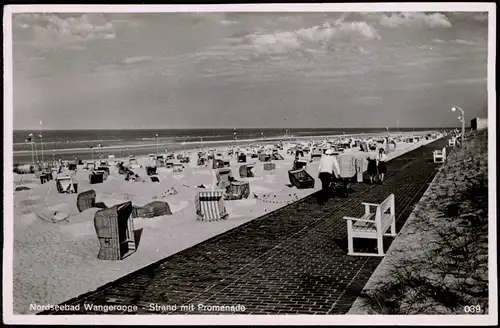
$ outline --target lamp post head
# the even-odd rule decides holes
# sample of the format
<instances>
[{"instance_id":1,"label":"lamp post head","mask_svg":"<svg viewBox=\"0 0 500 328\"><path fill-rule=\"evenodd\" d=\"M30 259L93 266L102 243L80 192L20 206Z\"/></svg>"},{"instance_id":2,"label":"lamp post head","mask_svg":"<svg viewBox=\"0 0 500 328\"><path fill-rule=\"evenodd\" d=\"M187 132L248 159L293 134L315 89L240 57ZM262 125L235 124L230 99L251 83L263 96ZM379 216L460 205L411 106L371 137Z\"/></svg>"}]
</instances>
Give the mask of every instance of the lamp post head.
<instances>
[{"instance_id":1,"label":"lamp post head","mask_svg":"<svg viewBox=\"0 0 500 328\"><path fill-rule=\"evenodd\" d=\"M454 113L457 109L454 105L451 109Z\"/></svg>"}]
</instances>

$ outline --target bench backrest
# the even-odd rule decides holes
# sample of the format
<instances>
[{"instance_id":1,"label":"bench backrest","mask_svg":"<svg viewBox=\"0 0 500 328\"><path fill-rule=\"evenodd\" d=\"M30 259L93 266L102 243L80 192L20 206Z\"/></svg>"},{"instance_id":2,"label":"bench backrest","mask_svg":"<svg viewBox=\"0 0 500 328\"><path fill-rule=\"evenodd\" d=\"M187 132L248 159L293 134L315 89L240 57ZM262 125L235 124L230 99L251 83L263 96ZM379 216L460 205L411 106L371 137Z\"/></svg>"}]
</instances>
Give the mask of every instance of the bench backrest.
<instances>
[{"instance_id":1,"label":"bench backrest","mask_svg":"<svg viewBox=\"0 0 500 328\"><path fill-rule=\"evenodd\" d=\"M395 215L395 199L394 194L392 194L386 198L380 205L377 209L376 216L376 221L380 220L380 224L383 232L384 232L388 229L392 222L393 218L392 216Z\"/></svg>"}]
</instances>

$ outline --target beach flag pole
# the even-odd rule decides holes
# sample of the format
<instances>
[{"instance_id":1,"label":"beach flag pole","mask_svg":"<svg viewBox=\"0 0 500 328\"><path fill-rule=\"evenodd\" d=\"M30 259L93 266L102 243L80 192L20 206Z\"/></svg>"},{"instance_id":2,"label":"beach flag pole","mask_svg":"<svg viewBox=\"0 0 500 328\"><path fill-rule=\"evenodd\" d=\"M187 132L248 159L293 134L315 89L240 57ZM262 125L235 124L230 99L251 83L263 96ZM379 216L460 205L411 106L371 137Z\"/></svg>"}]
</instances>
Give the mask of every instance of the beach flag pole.
<instances>
[{"instance_id":1,"label":"beach flag pole","mask_svg":"<svg viewBox=\"0 0 500 328\"><path fill-rule=\"evenodd\" d=\"M35 165L35 158L34 154L33 139L33 134L31 134L33 133L29 134L27 140L26 138L26 142L30 142L31 146L32 159L32 163L34 167Z\"/></svg>"},{"instance_id":2,"label":"beach flag pole","mask_svg":"<svg viewBox=\"0 0 500 328\"><path fill-rule=\"evenodd\" d=\"M157 133L156 136L156 148L157 152L156 153L158 157L159 152L159 148L158 139L159 135Z\"/></svg>"},{"instance_id":3,"label":"beach flag pole","mask_svg":"<svg viewBox=\"0 0 500 328\"><path fill-rule=\"evenodd\" d=\"M43 139L42 134L43 126L43 122L41 119L40 124L40 136L39 134L41 145L41 159L42 163L44 161L43 148Z\"/></svg>"}]
</instances>

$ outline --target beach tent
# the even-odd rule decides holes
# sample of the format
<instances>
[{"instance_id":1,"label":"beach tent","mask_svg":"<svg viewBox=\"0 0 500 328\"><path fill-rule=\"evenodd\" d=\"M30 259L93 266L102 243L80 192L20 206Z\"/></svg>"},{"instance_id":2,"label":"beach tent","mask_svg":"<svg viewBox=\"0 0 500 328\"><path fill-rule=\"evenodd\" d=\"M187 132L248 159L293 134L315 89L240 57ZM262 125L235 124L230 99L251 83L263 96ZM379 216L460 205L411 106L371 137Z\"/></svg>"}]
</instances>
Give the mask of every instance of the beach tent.
<instances>
[{"instance_id":1,"label":"beach tent","mask_svg":"<svg viewBox=\"0 0 500 328\"><path fill-rule=\"evenodd\" d=\"M239 173L241 178L245 177L249 178L254 177L252 170L254 166L254 164L247 164L245 165L241 165L239 168Z\"/></svg>"},{"instance_id":2,"label":"beach tent","mask_svg":"<svg viewBox=\"0 0 500 328\"><path fill-rule=\"evenodd\" d=\"M180 159L180 163L189 163L190 161L190 157L188 156L184 156L184 157Z\"/></svg>"},{"instance_id":3,"label":"beach tent","mask_svg":"<svg viewBox=\"0 0 500 328\"><path fill-rule=\"evenodd\" d=\"M174 163L173 170L173 172L183 172L184 168L183 164L181 163Z\"/></svg>"},{"instance_id":4,"label":"beach tent","mask_svg":"<svg viewBox=\"0 0 500 328\"><path fill-rule=\"evenodd\" d=\"M276 169L276 167L275 163L271 162L265 162L263 165L264 172L265 171L272 171Z\"/></svg>"},{"instance_id":5,"label":"beach tent","mask_svg":"<svg viewBox=\"0 0 500 328\"><path fill-rule=\"evenodd\" d=\"M166 155L166 159L169 160L173 160L175 158L175 154L173 153L169 153Z\"/></svg>"},{"instance_id":6,"label":"beach tent","mask_svg":"<svg viewBox=\"0 0 500 328\"><path fill-rule=\"evenodd\" d=\"M155 160L156 159L156 155L154 154L149 154L148 157L149 160Z\"/></svg>"},{"instance_id":7,"label":"beach tent","mask_svg":"<svg viewBox=\"0 0 500 328\"><path fill-rule=\"evenodd\" d=\"M361 141L361 151L366 152L368 152L369 151L367 142L363 141L362 143Z\"/></svg>"},{"instance_id":8,"label":"beach tent","mask_svg":"<svg viewBox=\"0 0 500 328\"><path fill-rule=\"evenodd\" d=\"M172 215L172 213L168 204L168 203L161 201L154 201L141 207L137 206L133 206L131 217L134 218L150 218L167 215Z\"/></svg>"},{"instance_id":9,"label":"beach tent","mask_svg":"<svg viewBox=\"0 0 500 328\"><path fill-rule=\"evenodd\" d=\"M228 199L233 200L239 200L245 198L245 199L249 197L250 193L250 186L249 182L245 181L232 181L229 190L228 195Z\"/></svg>"},{"instance_id":10,"label":"beach tent","mask_svg":"<svg viewBox=\"0 0 500 328\"><path fill-rule=\"evenodd\" d=\"M99 252L97 258L101 260L120 260L128 256L136 251L136 247L134 235L134 225L131 216L133 208L132 203L129 201L124 203L116 205L110 208L100 210L95 214L94 221L94 226L96 231L100 246Z\"/></svg>"},{"instance_id":11,"label":"beach tent","mask_svg":"<svg viewBox=\"0 0 500 328\"><path fill-rule=\"evenodd\" d=\"M171 159L169 161L168 159L165 166L167 167L165 168L173 168L174 164L173 160Z\"/></svg>"},{"instance_id":12,"label":"beach tent","mask_svg":"<svg viewBox=\"0 0 500 328\"><path fill-rule=\"evenodd\" d=\"M230 183L233 179L232 172L230 168L220 168L215 171L215 174L217 183L217 187L224 190L230 186Z\"/></svg>"},{"instance_id":13,"label":"beach tent","mask_svg":"<svg viewBox=\"0 0 500 328\"><path fill-rule=\"evenodd\" d=\"M78 194L77 199L77 208L79 212L82 212L87 209L95 207L96 201L96 194L95 190L89 190Z\"/></svg>"},{"instance_id":14,"label":"beach tent","mask_svg":"<svg viewBox=\"0 0 500 328\"><path fill-rule=\"evenodd\" d=\"M197 161L197 165L200 166L206 165L207 159L204 157L199 157Z\"/></svg>"},{"instance_id":15,"label":"beach tent","mask_svg":"<svg viewBox=\"0 0 500 328\"><path fill-rule=\"evenodd\" d=\"M226 219L229 215L226 210L223 198L224 194L224 190L216 190L212 191L200 191L196 194L195 199L195 206L196 210L197 220L204 221L215 221L223 219Z\"/></svg>"},{"instance_id":16,"label":"beach tent","mask_svg":"<svg viewBox=\"0 0 500 328\"><path fill-rule=\"evenodd\" d=\"M314 188L315 182L315 180L303 169L300 169L296 170L289 170L288 172L290 183L298 189L301 189Z\"/></svg>"},{"instance_id":17,"label":"beach tent","mask_svg":"<svg viewBox=\"0 0 500 328\"><path fill-rule=\"evenodd\" d=\"M77 184L73 182L71 177L69 176L58 176L60 177L56 177L55 182L56 180L56 187L59 193L76 193L77 191Z\"/></svg>"}]
</instances>

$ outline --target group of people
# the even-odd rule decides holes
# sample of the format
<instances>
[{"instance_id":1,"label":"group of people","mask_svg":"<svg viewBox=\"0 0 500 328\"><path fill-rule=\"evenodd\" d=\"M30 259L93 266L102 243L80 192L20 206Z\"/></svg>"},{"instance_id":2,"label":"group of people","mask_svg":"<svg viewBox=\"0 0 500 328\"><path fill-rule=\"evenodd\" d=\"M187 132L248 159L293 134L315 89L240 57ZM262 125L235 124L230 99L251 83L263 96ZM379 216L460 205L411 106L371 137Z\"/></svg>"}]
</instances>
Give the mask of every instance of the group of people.
<instances>
[{"instance_id":1,"label":"group of people","mask_svg":"<svg viewBox=\"0 0 500 328\"><path fill-rule=\"evenodd\" d=\"M321 158L318 177L322 183L322 191L320 194L320 203L325 203L328 199L330 195L330 186L334 178L338 179L341 178L340 173L340 166L332 150L328 149ZM384 148L379 148L377 152L377 147L371 147L367 157L368 163L367 170L367 174L370 180L370 184L373 184L376 177L378 177L378 181L382 184L387 171L386 163L388 159Z\"/></svg>"}]
</instances>

